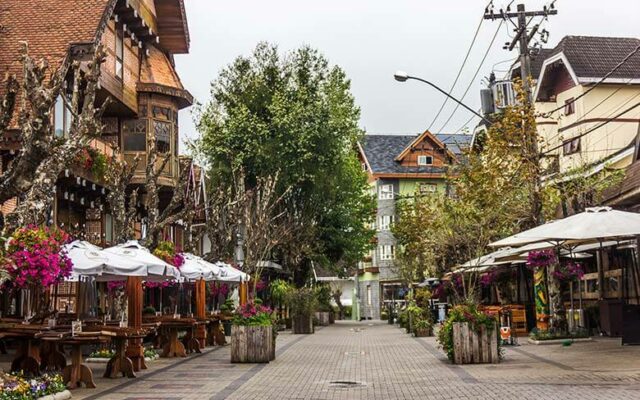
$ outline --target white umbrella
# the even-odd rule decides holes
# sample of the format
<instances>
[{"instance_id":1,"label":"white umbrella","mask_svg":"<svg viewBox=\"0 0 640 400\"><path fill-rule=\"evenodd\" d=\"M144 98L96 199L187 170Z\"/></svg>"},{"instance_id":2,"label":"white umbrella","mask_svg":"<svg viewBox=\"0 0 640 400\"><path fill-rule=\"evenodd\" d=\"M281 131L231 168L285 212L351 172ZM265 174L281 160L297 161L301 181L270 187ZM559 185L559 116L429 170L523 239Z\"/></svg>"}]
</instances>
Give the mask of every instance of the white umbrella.
<instances>
[{"instance_id":1,"label":"white umbrella","mask_svg":"<svg viewBox=\"0 0 640 400\"><path fill-rule=\"evenodd\" d=\"M246 282L250 280L250 276L247 274L237 269L226 263L218 262L214 264L220 268L220 276L216 280L227 282Z\"/></svg>"},{"instance_id":2,"label":"white umbrella","mask_svg":"<svg viewBox=\"0 0 640 400\"><path fill-rule=\"evenodd\" d=\"M63 250L71 261L73 265L72 270L72 274L69 280L76 281L79 276L95 276L99 281L120 280L127 276L147 276L147 270L144 264L137 261L121 257L116 254L111 254L88 242L77 240L63 246Z\"/></svg>"},{"instance_id":3,"label":"white umbrella","mask_svg":"<svg viewBox=\"0 0 640 400\"><path fill-rule=\"evenodd\" d=\"M578 244L615 239L631 238L640 235L640 214L615 210L608 207L587 208L584 212L563 219L554 221L489 244L493 247L520 246L531 243L544 242L559 245L565 243Z\"/></svg>"},{"instance_id":4,"label":"white umbrella","mask_svg":"<svg viewBox=\"0 0 640 400\"><path fill-rule=\"evenodd\" d=\"M210 263L199 257L189 253L183 254L185 261L183 265L180 269L181 276L189 280L196 280L203 279L207 281L215 280L220 274L220 269L217 265Z\"/></svg>"},{"instance_id":5,"label":"white umbrella","mask_svg":"<svg viewBox=\"0 0 640 400\"><path fill-rule=\"evenodd\" d=\"M140 263L146 268L146 280L153 280L176 279L180 276L178 269L152 254L148 249L141 245L136 240L132 240L125 243L105 249L104 253L113 254L130 261Z\"/></svg>"}]
</instances>

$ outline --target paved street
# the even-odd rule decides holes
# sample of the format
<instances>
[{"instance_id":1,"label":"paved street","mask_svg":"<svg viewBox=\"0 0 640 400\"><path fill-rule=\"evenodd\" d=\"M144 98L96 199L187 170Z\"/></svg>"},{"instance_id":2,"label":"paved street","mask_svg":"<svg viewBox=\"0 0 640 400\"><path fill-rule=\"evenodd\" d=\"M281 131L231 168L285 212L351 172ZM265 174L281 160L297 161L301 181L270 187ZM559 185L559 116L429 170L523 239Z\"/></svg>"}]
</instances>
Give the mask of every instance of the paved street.
<instances>
[{"instance_id":1,"label":"paved street","mask_svg":"<svg viewBox=\"0 0 640 400\"><path fill-rule=\"evenodd\" d=\"M74 391L74 398L79 399L242 399L515 399L640 399L640 347L620 347L615 339L599 339L591 343L575 344L569 347L524 345L507 350L504 362L498 365L453 366L447 363L433 338L416 339L405 334L398 328L379 323L339 323L309 336L296 336L286 333L279 336L277 360L268 365L229 365L229 347L219 348L177 362L164 360L154 362L149 370L134 380L98 380L99 389ZM100 374L100 366L95 366L96 374Z\"/></svg>"}]
</instances>

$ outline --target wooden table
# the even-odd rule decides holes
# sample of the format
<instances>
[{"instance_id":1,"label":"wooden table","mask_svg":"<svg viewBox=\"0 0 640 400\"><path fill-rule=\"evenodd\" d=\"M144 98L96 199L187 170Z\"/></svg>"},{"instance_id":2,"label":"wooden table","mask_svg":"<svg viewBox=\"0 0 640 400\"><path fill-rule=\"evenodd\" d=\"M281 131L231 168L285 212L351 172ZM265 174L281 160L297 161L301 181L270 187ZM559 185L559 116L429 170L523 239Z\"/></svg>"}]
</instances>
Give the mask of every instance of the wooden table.
<instances>
[{"instance_id":1,"label":"wooden table","mask_svg":"<svg viewBox=\"0 0 640 400\"><path fill-rule=\"evenodd\" d=\"M14 359L11 364L11 371L23 371L34 375L38 375L40 371L41 356L40 355L40 340L35 336L44 331L52 330L46 325L25 324L17 323L10 327L6 327L1 331L3 338L12 338L18 342L18 348Z\"/></svg>"},{"instance_id":2,"label":"wooden table","mask_svg":"<svg viewBox=\"0 0 640 400\"><path fill-rule=\"evenodd\" d=\"M99 326L94 328L110 332L111 336L111 340L115 347L115 353L108 363L104 375L105 378L117 378L121 373L123 377L133 378L136 377L135 372L134 363L127 353L127 344L129 340L141 340L145 338L149 332L145 329L123 328L112 326Z\"/></svg>"},{"instance_id":3,"label":"wooden table","mask_svg":"<svg viewBox=\"0 0 640 400\"><path fill-rule=\"evenodd\" d=\"M175 318L168 316L154 317L156 316L144 318L146 323L160 322L160 336L166 336L166 341L163 343L161 357L167 358L180 357L186 357L187 354L185 346L179 339L178 336L181 331L192 332L199 322L192 318ZM199 351L199 345L192 333L188 345L193 351Z\"/></svg>"},{"instance_id":4,"label":"wooden table","mask_svg":"<svg viewBox=\"0 0 640 400\"><path fill-rule=\"evenodd\" d=\"M110 336L101 333L87 332L83 332L80 334L72 337L56 338L43 337L42 341L54 341L62 345L67 345L71 347L71 364L66 366L63 370L63 380L69 389L75 389L83 384L88 388L96 388L91 369L87 365L83 363L82 352L82 346L87 345L104 344L110 340Z\"/></svg>"},{"instance_id":5,"label":"wooden table","mask_svg":"<svg viewBox=\"0 0 640 400\"><path fill-rule=\"evenodd\" d=\"M207 320L196 320L187 331L187 333L183 339L183 344L186 349L187 354L196 353L201 353L201 349L202 345L195 332L199 329L204 329L208 322Z\"/></svg>"},{"instance_id":6,"label":"wooden table","mask_svg":"<svg viewBox=\"0 0 640 400\"><path fill-rule=\"evenodd\" d=\"M226 345L226 339L222 325L224 318L218 315L212 315L208 317L209 321L208 328L208 340L210 345Z\"/></svg>"}]
</instances>

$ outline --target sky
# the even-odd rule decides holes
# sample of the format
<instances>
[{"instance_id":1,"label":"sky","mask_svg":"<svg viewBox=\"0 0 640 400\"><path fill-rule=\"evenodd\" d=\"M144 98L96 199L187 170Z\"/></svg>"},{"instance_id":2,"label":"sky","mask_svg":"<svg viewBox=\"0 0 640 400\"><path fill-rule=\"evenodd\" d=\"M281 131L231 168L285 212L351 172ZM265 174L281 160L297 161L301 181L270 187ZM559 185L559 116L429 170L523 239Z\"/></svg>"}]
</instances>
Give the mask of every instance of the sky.
<instances>
[{"instance_id":1,"label":"sky","mask_svg":"<svg viewBox=\"0 0 640 400\"><path fill-rule=\"evenodd\" d=\"M190 54L176 56L177 69L184 85L200 103L209 101L210 84L222 69L240 55L249 55L260 40L275 43L284 52L306 45L319 49L331 62L343 68L352 82L352 92L361 111L360 126L371 134L413 134L424 131L432 122L444 100L444 96L425 84L415 81L400 83L393 79L394 71L401 70L430 81L449 92L482 17L487 0L185 0L191 40ZM640 0L556 0L558 15L550 17L542 26L551 33L546 47L552 47L566 35L583 35L640 37ZM464 102L474 109L480 108L479 91L483 86L482 80L494 69L497 75L503 74L517 54L517 47L512 53L501 48L513 33L512 28L497 21L483 21L477 38L457 84L451 94L461 99L469 86ZM453 114L455 103L449 102L430 130L435 133L454 133L459 131L472 115L461 107ZM191 113L187 108L180 115L180 130L183 141L199 137ZM513 3L524 3L528 10L539 10L551 0L521 0ZM493 0L496 11L507 4L509 0ZM495 34L495 41L489 46Z\"/></svg>"}]
</instances>

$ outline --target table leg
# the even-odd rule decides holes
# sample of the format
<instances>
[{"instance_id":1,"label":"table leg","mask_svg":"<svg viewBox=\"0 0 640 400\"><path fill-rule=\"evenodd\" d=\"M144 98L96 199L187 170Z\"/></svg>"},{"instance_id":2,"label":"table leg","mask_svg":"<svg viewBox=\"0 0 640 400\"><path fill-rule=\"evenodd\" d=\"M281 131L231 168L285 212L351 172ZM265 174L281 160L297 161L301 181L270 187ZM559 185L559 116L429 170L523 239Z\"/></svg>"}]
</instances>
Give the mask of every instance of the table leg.
<instances>
[{"instance_id":1,"label":"table leg","mask_svg":"<svg viewBox=\"0 0 640 400\"><path fill-rule=\"evenodd\" d=\"M214 324L215 328L214 329L215 341L217 345L225 345L226 343L226 337L225 337L222 325L219 321L215 321Z\"/></svg>"},{"instance_id":2,"label":"table leg","mask_svg":"<svg viewBox=\"0 0 640 400\"><path fill-rule=\"evenodd\" d=\"M178 338L178 329L169 329L169 342L164 346L163 350L162 357L170 358L175 357L186 357L186 353L185 348Z\"/></svg>"},{"instance_id":3,"label":"table leg","mask_svg":"<svg viewBox=\"0 0 640 400\"><path fill-rule=\"evenodd\" d=\"M54 342L48 342L44 341L41 347L41 359L42 357L41 368L43 370L63 370L66 366L66 359L63 352L61 352L58 344Z\"/></svg>"},{"instance_id":4,"label":"table leg","mask_svg":"<svg viewBox=\"0 0 640 400\"><path fill-rule=\"evenodd\" d=\"M136 377L132 360L126 356L126 340L122 338L113 339L116 347L114 356L109 361L103 377L110 378L117 378L121 373L123 377L133 378Z\"/></svg>"},{"instance_id":5,"label":"table leg","mask_svg":"<svg viewBox=\"0 0 640 400\"><path fill-rule=\"evenodd\" d=\"M39 352L39 348L34 343L33 339L28 339L19 341L17 354L11 365L11 371L22 371L34 375L38 375L40 371Z\"/></svg>"},{"instance_id":6,"label":"table leg","mask_svg":"<svg viewBox=\"0 0 640 400\"><path fill-rule=\"evenodd\" d=\"M82 363L82 359L81 344L73 344L72 348L71 365L66 366L63 372L63 378L69 389L74 389L80 386L83 382L87 388L96 388L91 369Z\"/></svg>"}]
</instances>

